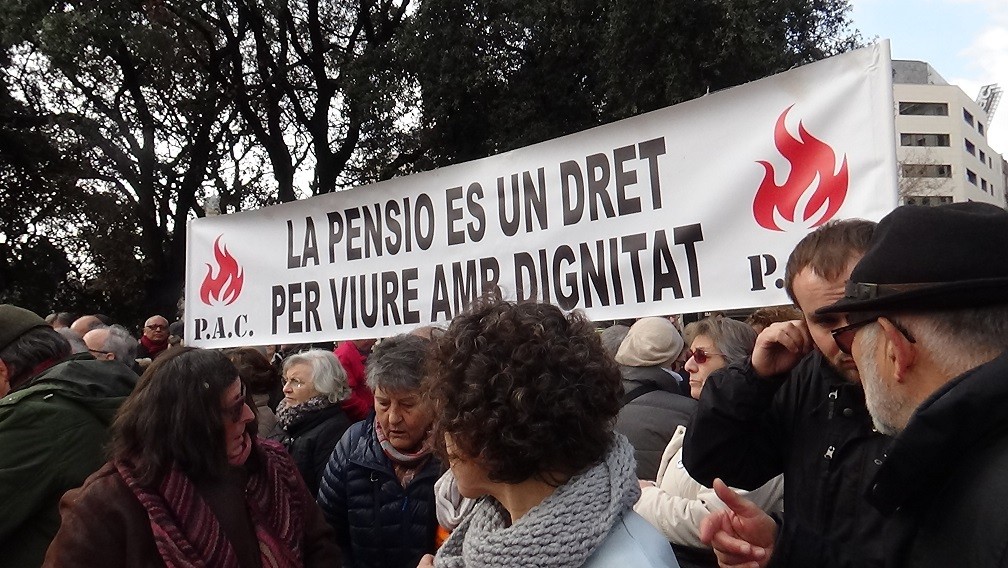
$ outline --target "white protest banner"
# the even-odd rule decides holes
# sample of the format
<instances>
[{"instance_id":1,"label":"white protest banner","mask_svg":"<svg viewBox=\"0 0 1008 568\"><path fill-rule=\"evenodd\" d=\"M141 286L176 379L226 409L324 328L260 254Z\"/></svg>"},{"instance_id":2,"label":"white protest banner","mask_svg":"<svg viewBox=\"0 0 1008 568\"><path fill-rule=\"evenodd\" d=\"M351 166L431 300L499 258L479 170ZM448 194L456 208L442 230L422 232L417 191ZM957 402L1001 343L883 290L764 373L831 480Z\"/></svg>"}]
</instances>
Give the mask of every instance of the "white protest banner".
<instances>
[{"instance_id":1,"label":"white protest banner","mask_svg":"<svg viewBox=\"0 0 1008 568\"><path fill-rule=\"evenodd\" d=\"M532 298L583 311L596 320L762 306L788 302L782 288L785 261L798 239L829 219L857 217L877 220L896 205L896 180L893 103L888 42L884 42L685 103L504 154L346 191L243 213L193 220L188 226L185 342L203 347L293 343L386 336L431 323L444 324L487 288L498 285L507 297L523 300Z\"/></svg>"}]
</instances>

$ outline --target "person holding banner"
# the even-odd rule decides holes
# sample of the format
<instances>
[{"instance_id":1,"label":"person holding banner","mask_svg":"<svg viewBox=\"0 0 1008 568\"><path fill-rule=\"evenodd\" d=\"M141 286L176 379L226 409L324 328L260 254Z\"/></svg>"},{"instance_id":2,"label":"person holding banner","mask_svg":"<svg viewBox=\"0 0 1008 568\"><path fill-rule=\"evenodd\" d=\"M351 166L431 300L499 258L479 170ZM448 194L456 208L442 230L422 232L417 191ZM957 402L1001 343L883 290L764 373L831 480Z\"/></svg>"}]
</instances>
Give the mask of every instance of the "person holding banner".
<instances>
[{"instance_id":1,"label":"person holding banner","mask_svg":"<svg viewBox=\"0 0 1008 568\"><path fill-rule=\"evenodd\" d=\"M478 300L453 319L445 335L437 343L425 380L428 396L436 408L434 430L439 451L449 462L461 496L478 500L472 511L465 515L433 558L427 556L420 565L450 568L490 566L549 566L559 568L625 566L644 567L679 566L666 539L631 509L639 494L632 447L624 436L611 429L623 394L620 371L602 346L592 324L576 313L568 316L555 306L487 298Z\"/></svg>"},{"instance_id":2,"label":"person holding banner","mask_svg":"<svg viewBox=\"0 0 1008 568\"><path fill-rule=\"evenodd\" d=\"M292 566L327 568L338 566L339 556L332 529L328 526L285 449L278 443L256 437L255 413L235 367L221 352L192 348L176 348L163 353L150 366L115 418L109 452L110 460L79 487L66 493L60 503L61 526L47 553L44 566L51 568L131 568L182 566L286 568Z\"/></svg>"}]
</instances>

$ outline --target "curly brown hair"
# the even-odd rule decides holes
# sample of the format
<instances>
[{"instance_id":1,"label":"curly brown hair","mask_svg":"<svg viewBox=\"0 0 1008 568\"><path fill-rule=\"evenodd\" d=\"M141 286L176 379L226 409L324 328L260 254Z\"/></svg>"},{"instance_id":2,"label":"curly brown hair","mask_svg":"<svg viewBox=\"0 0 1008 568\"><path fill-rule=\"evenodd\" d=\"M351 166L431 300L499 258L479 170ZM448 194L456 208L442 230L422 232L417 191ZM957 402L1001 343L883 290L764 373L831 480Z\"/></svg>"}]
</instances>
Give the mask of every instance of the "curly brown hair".
<instances>
[{"instance_id":1,"label":"curly brown hair","mask_svg":"<svg viewBox=\"0 0 1008 568\"><path fill-rule=\"evenodd\" d=\"M443 434L449 434L461 454L477 458L492 482L518 483L534 477L557 485L552 476L574 475L601 461L608 448L623 392L619 368L603 348L592 324L579 314L564 315L558 307L542 304L508 302L492 297L476 300L466 311L453 319L445 335L439 338L428 361L424 387L435 409L434 434L442 457L448 460Z\"/></svg>"}]
</instances>

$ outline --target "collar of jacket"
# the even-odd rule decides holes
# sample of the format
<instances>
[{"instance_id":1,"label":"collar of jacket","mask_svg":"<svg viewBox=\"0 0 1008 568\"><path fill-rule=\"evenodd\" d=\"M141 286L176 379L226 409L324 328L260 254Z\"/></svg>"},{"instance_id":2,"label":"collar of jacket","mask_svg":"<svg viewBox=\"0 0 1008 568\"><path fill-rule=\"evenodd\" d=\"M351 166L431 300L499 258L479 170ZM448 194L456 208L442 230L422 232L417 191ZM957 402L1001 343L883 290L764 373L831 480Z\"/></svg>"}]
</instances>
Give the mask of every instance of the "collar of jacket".
<instances>
[{"instance_id":1,"label":"collar of jacket","mask_svg":"<svg viewBox=\"0 0 1008 568\"><path fill-rule=\"evenodd\" d=\"M934 393L917 408L904 430L895 437L885 459L876 474L867 497L872 504L884 514L890 514L900 507L916 499L926 499L974 449L978 444L989 443L991 435L1008 430L1008 413L1003 411L1008 405L1008 351L989 362L970 370L948 382Z\"/></svg>"}]
</instances>

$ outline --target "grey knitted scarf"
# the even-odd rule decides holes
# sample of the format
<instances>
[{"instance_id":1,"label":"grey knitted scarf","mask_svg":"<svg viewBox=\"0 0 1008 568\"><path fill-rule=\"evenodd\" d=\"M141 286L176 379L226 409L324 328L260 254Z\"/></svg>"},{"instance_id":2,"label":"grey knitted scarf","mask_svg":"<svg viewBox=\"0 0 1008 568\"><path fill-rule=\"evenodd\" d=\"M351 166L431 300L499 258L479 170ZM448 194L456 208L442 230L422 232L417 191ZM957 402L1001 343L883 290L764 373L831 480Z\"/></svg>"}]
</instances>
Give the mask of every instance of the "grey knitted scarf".
<instances>
[{"instance_id":1,"label":"grey knitted scarf","mask_svg":"<svg viewBox=\"0 0 1008 568\"><path fill-rule=\"evenodd\" d=\"M435 567L442 568L481 567L581 567L605 538L613 524L636 502L640 493L632 447L624 436L615 432L613 442L602 461L582 474L574 477L509 527L509 514L494 498L487 496L480 499L475 508L451 534L435 556Z\"/></svg>"}]
</instances>

